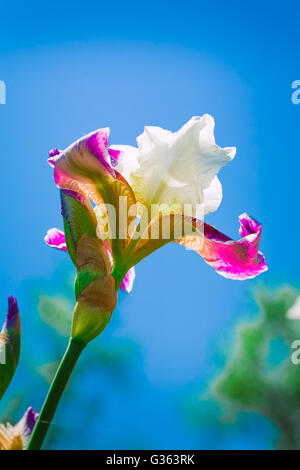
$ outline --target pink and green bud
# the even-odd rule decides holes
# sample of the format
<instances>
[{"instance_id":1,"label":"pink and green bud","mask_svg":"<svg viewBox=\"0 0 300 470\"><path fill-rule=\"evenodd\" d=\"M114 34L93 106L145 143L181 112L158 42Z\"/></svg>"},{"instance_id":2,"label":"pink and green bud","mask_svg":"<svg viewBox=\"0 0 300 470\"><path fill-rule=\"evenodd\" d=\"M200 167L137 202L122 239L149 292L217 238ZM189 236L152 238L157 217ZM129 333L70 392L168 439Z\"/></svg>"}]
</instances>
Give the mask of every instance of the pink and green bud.
<instances>
[{"instance_id":1,"label":"pink and green bud","mask_svg":"<svg viewBox=\"0 0 300 470\"><path fill-rule=\"evenodd\" d=\"M5 322L0 334L0 399L1 399L8 387L15 373L18 364L20 353L20 317L17 302L15 298L9 296L8 301L8 311Z\"/></svg>"}]
</instances>

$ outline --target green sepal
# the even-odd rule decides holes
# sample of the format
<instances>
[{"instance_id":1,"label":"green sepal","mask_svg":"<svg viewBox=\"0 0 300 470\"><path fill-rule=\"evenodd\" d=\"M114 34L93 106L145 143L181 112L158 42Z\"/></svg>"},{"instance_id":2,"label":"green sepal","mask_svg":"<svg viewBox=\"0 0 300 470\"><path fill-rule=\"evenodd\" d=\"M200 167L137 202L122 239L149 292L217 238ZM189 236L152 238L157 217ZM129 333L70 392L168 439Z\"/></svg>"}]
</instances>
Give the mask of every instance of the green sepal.
<instances>
[{"instance_id":1,"label":"green sepal","mask_svg":"<svg viewBox=\"0 0 300 470\"><path fill-rule=\"evenodd\" d=\"M81 295L83 290L87 287L89 283L95 280L100 277L101 277L101 273L100 275L99 272L91 271L91 270L87 268L82 270L78 272L75 282L75 288L74 286L75 292L75 296L77 300Z\"/></svg>"},{"instance_id":2,"label":"green sepal","mask_svg":"<svg viewBox=\"0 0 300 470\"><path fill-rule=\"evenodd\" d=\"M64 222L64 227L66 243L68 251L73 262L76 266L76 258L77 244L84 233L92 236L96 236L97 220L93 209L88 199L85 197L74 192L65 190L60 190L61 198L62 214Z\"/></svg>"}]
</instances>

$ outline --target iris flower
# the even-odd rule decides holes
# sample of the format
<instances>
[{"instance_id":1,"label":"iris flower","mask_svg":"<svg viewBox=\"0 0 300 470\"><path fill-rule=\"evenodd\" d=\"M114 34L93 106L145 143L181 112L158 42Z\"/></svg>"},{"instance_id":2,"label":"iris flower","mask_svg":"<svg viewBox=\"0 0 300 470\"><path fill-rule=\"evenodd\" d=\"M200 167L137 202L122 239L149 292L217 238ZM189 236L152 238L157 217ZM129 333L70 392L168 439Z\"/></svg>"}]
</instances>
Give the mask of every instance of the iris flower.
<instances>
[{"instance_id":1,"label":"iris flower","mask_svg":"<svg viewBox=\"0 0 300 470\"><path fill-rule=\"evenodd\" d=\"M179 131L173 133L159 127L145 127L143 134L137 138L137 147L122 145L109 146L109 128L103 128L89 134L78 140L63 151L55 149L50 152L48 161L54 169L54 181L61 190L62 209L65 231L50 229L45 238L46 244L64 251L68 251L79 273L77 280L77 299L86 298L85 308L89 305L104 311L106 306L110 313L106 318L107 322L116 302L115 292L120 287L127 292L131 291L135 274L134 266L152 252L169 242L175 242L197 252L219 274L228 278L242 280L252 278L265 271L267 267L263 254L258 250L262 229L261 225L245 213L240 216L239 238L235 241L204 221L204 216L217 210L222 200L222 187L217 175L220 169L234 158L236 151L234 147L221 148L214 141L214 119L208 115L190 119ZM170 234L162 237L162 227L167 217L170 225ZM185 231L179 237L176 230L179 223L184 223ZM97 231L101 224L107 228L105 237ZM120 215L126 211L125 226L121 226ZM122 204L124 198L127 203L125 210ZM113 215L109 208L114 207Z\"/></svg>"},{"instance_id":2,"label":"iris flower","mask_svg":"<svg viewBox=\"0 0 300 470\"><path fill-rule=\"evenodd\" d=\"M239 240L235 241L204 221L205 214L216 211L222 201L222 187L218 177L219 170L235 157L235 147L220 148L214 141L214 119L208 115L200 117L194 117L175 133L156 127L146 127L142 135L137 138L137 147L122 145L109 146L109 128L99 129L79 139L64 150L55 149L50 152L48 161L54 170L54 180L60 191L64 231L55 228L49 230L45 238L47 244L69 254L77 270L75 285L76 301L69 344L52 383L27 448L32 450L40 448L69 378L85 346L103 331L109 321L117 302L117 292L120 287L127 292L131 291L135 274L134 268L141 260L169 242L175 242L196 252L219 274L229 278L242 280L255 277L267 269L263 254L258 250L262 229L261 225L245 213L240 216Z\"/></svg>"},{"instance_id":3,"label":"iris flower","mask_svg":"<svg viewBox=\"0 0 300 470\"><path fill-rule=\"evenodd\" d=\"M38 415L30 406L20 421L14 426L8 423L6 425L0 424L0 450L21 450L25 449L38 416Z\"/></svg>"}]
</instances>

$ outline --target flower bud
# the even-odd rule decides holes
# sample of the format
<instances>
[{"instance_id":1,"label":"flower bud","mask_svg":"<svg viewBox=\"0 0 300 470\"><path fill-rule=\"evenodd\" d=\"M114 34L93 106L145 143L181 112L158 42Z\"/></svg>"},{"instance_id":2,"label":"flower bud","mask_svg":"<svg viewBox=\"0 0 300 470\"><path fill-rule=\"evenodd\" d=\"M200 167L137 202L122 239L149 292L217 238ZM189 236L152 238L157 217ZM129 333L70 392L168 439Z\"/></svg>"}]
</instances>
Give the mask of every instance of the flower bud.
<instances>
[{"instance_id":1,"label":"flower bud","mask_svg":"<svg viewBox=\"0 0 300 470\"><path fill-rule=\"evenodd\" d=\"M34 412L31 406L25 413L21 420L14 426L8 423L5 425L0 423L0 450L24 450L28 442L32 431L38 417L38 413Z\"/></svg>"},{"instance_id":2,"label":"flower bud","mask_svg":"<svg viewBox=\"0 0 300 470\"><path fill-rule=\"evenodd\" d=\"M14 375L19 360L20 350L20 317L17 302L15 298L9 296L8 301L8 313L0 335L0 399L1 399L9 385Z\"/></svg>"},{"instance_id":3,"label":"flower bud","mask_svg":"<svg viewBox=\"0 0 300 470\"><path fill-rule=\"evenodd\" d=\"M76 304L73 317L72 330L71 336L81 341L86 344L101 333L109 321L117 302L115 280L110 271L110 260L106 249L105 249L103 241L91 236L84 234L78 242L76 255L78 274L75 285Z\"/></svg>"},{"instance_id":4,"label":"flower bud","mask_svg":"<svg viewBox=\"0 0 300 470\"><path fill-rule=\"evenodd\" d=\"M86 344L101 333L109 321L117 302L115 280L111 273L112 269L112 261L108 243L98 238L96 233L97 221L93 208L87 198L73 191L67 190L61 190L61 196L62 214L64 219L65 239L67 249L78 272L75 284L75 292L76 302L73 319L71 337ZM62 243L60 238L60 247Z\"/></svg>"}]
</instances>

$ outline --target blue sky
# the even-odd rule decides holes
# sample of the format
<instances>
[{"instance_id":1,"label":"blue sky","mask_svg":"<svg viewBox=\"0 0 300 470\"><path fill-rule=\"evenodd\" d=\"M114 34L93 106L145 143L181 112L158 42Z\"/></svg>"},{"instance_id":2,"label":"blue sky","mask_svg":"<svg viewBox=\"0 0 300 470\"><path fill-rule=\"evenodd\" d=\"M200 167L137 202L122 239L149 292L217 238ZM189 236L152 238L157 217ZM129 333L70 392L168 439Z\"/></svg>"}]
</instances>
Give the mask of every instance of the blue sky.
<instances>
[{"instance_id":1,"label":"blue sky","mask_svg":"<svg viewBox=\"0 0 300 470\"><path fill-rule=\"evenodd\" d=\"M299 31L300 7L298 2L239 1L134 2L86 2L0 2L0 79L6 82L8 103L0 105L2 213L0 280L0 308L5 311L7 294L17 295L21 306L26 282L34 278L46 280L59 294L60 286L55 284L55 273L60 269L73 270L72 265L65 255L48 248L43 243L44 233L52 226L62 227L58 191L53 182L51 170L46 162L48 149L55 147L63 148L82 135L98 127L111 127L111 143L133 144L145 125L157 125L176 131L193 115L212 114L216 122L216 142L222 146L237 146L237 154L233 162L220 172L224 195L222 205L208 220L230 236L237 237L238 217L244 210L264 224L261 245L270 269L257 280L235 282L220 277L195 254L174 245L167 246L142 262L137 268L136 282L131 296L122 296L116 313L121 319L117 327L112 323L103 334L132 338L142 345L145 376L153 390L169 390L208 376L212 360L211 345L223 338L224 332L252 308L252 290L261 284L271 286L289 282L299 286L297 236L299 229L299 140L300 106L291 103L292 82L300 78ZM172 429L171 413L163 429Z\"/></svg>"}]
</instances>

